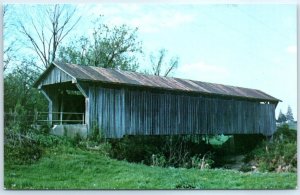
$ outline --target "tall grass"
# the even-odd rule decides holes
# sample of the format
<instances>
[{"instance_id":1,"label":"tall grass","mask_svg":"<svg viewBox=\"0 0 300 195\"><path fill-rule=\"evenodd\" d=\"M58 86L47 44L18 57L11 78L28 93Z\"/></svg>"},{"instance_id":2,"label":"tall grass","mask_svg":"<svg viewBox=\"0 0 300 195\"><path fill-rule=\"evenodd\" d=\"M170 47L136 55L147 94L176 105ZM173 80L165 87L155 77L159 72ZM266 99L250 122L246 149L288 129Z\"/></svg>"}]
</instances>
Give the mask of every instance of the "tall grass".
<instances>
[{"instance_id":1,"label":"tall grass","mask_svg":"<svg viewBox=\"0 0 300 195\"><path fill-rule=\"evenodd\" d=\"M101 154L97 151L87 151L65 146L59 146L46 151L43 157L36 163L29 165L5 165L5 175L4 185L6 189L294 189L296 186L296 173L243 173L235 171L218 169L209 169L205 170L193 169L152 167L141 164L129 163L125 161L114 160Z\"/></svg>"}]
</instances>

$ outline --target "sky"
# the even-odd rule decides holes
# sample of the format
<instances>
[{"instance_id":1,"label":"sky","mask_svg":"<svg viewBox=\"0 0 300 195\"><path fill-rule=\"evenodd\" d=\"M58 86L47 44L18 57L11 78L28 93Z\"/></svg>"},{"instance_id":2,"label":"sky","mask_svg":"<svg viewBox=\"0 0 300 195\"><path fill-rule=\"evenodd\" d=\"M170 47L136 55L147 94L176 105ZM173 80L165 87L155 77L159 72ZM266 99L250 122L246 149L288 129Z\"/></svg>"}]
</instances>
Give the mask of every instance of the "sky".
<instances>
[{"instance_id":1,"label":"sky","mask_svg":"<svg viewBox=\"0 0 300 195\"><path fill-rule=\"evenodd\" d=\"M258 89L282 100L276 108L276 118L280 109L286 114L288 104L291 106L295 119L297 115L297 39L296 35L297 25L296 5L270 4L253 4L249 5L243 4L229 4L225 5L217 4L203 4L133 3L104 3L102 4L78 4L78 15L82 15L82 19L75 30L66 41L72 40L76 35L91 34L93 26L91 22L101 14L104 22L112 26L125 24L133 28L138 27L138 39L142 41L144 55L140 57L140 70L149 69L149 56L151 52L157 53L162 48L167 49L169 57L179 56L179 68L170 76L188 79Z\"/></svg>"}]
</instances>

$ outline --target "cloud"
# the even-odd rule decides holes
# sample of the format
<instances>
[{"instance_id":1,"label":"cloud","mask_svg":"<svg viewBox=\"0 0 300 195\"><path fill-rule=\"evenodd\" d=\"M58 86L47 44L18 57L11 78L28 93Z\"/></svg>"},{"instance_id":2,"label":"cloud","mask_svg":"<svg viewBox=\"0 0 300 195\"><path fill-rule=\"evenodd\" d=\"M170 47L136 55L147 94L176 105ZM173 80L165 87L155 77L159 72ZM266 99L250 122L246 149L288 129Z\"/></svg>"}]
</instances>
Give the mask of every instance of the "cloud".
<instances>
[{"instance_id":1,"label":"cloud","mask_svg":"<svg viewBox=\"0 0 300 195\"><path fill-rule=\"evenodd\" d=\"M288 53L296 54L297 52L297 46L295 45L290 45L292 46L288 46L286 50Z\"/></svg>"},{"instance_id":2,"label":"cloud","mask_svg":"<svg viewBox=\"0 0 300 195\"><path fill-rule=\"evenodd\" d=\"M97 4L88 8L88 12L90 16L97 16L101 14L104 15L104 18L107 23L113 25L119 25L126 24L132 27L138 27L140 31L148 33L153 33L158 32L162 30L179 27L182 25L193 22L195 18L194 14L173 9L170 7L159 7L145 6L138 4Z\"/></svg>"},{"instance_id":3,"label":"cloud","mask_svg":"<svg viewBox=\"0 0 300 195\"><path fill-rule=\"evenodd\" d=\"M189 23L193 21L195 17L191 14L184 13L171 11L159 11L161 12L151 13L140 13L137 15L133 16L130 18L122 18L122 21L120 19L118 22L128 23L127 24L134 27L139 27L140 31L148 33L153 33L161 31L161 30L179 27L182 25ZM112 18L112 20L116 20L114 19Z\"/></svg>"},{"instance_id":4,"label":"cloud","mask_svg":"<svg viewBox=\"0 0 300 195\"><path fill-rule=\"evenodd\" d=\"M194 63L188 64L184 64L180 66L179 67L177 71L177 76L179 77L183 77L189 79L203 81L213 82L217 82L221 83L222 82L228 78L230 74L228 70L228 69L225 68L220 66L211 65L201 61L199 61Z\"/></svg>"},{"instance_id":5,"label":"cloud","mask_svg":"<svg viewBox=\"0 0 300 195\"><path fill-rule=\"evenodd\" d=\"M115 15L121 14L122 10L122 9L119 8L121 7L113 6L109 6L105 4L95 4L97 5L92 4L94 5L90 6L88 11L87 11L89 15L93 15L97 16L102 15L106 16Z\"/></svg>"}]
</instances>

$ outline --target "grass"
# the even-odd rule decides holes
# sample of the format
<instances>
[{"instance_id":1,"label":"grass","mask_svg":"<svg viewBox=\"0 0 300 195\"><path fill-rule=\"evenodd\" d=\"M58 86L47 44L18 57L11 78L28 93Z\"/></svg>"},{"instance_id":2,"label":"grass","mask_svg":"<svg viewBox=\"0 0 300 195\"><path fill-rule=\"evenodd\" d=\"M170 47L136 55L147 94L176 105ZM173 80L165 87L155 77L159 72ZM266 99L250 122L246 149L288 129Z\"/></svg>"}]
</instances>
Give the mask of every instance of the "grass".
<instances>
[{"instance_id":1,"label":"grass","mask_svg":"<svg viewBox=\"0 0 300 195\"><path fill-rule=\"evenodd\" d=\"M12 165L5 162L4 183L5 189L295 189L297 182L296 173L244 173L235 171L219 169L204 170L194 169L150 167L142 164L137 164L114 160L99 154L98 152L86 151L69 147L59 147L47 150L46 154L35 164L27 165Z\"/></svg>"}]
</instances>

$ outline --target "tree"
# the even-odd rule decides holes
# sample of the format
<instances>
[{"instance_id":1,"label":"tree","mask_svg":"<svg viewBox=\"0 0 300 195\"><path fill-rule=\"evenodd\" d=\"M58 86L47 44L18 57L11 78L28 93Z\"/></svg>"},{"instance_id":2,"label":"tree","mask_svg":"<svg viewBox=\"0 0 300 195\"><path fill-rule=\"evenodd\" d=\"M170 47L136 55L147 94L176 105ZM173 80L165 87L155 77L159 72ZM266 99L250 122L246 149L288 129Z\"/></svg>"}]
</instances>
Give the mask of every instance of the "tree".
<instances>
[{"instance_id":1,"label":"tree","mask_svg":"<svg viewBox=\"0 0 300 195\"><path fill-rule=\"evenodd\" d=\"M15 57L14 53L15 53L16 50L15 45L15 40L8 40L8 36L9 28L11 25L10 21L8 16L10 11L10 7L8 5L4 5L3 10L3 42L4 40L3 49L3 71L5 71L8 67L8 66Z\"/></svg>"},{"instance_id":2,"label":"tree","mask_svg":"<svg viewBox=\"0 0 300 195\"><path fill-rule=\"evenodd\" d=\"M18 24L21 34L24 35L29 43L31 49L32 48L42 62L45 69L56 59L56 55L59 46L62 42L65 37L71 32L79 21L81 17L75 17L76 8L71 9L69 6L56 4L52 6L48 6L46 10L41 12L41 15L37 16L38 18L31 16L27 19L22 21L20 20ZM38 9L42 9L40 6Z\"/></svg>"},{"instance_id":3,"label":"tree","mask_svg":"<svg viewBox=\"0 0 300 195\"><path fill-rule=\"evenodd\" d=\"M287 120L286 116L282 113L282 110L280 110L278 117L278 118L277 122L282 123L286 121Z\"/></svg>"},{"instance_id":4,"label":"tree","mask_svg":"<svg viewBox=\"0 0 300 195\"><path fill-rule=\"evenodd\" d=\"M61 48L59 52L59 60L64 62L85 65L90 65L99 67L120 69L121 70L127 70L136 71L138 67L137 59L136 55L142 52L141 47L141 43L137 39L137 29L132 29L125 25L120 26L116 26L112 28L109 27L98 20L94 23L95 27L91 39L87 36L83 36L76 40L70 43L66 46Z\"/></svg>"},{"instance_id":5,"label":"tree","mask_svg":"<svg viewBox=\"0 0 300 195\"><path fill-rule=\"evenodd\" d=\"M167 50L163 49L162 49L160 50L159 51L157 56L156 56L152 54L150 56L150 60L152 69L150 73L151 74L159 76L167 76L178 67L178 61L179 61L178 57L172 57L167 63L165 59L167 54Z\"/></svg>"},{"instance_id":6,"label":"tree","mask_svg":"<svg viewBox=\"0 0 300 195\"><path fill-rule=\"evenodd\" d=\"M293 122L294 120L294 119L291 107L289 105L287 111L286 116L286 120L289 122Z\"/></svg>"},{"instance_id":7,"label":"tree","mask_svg":"<svg viewBox=\"0 0 300 195\"><path fill-rule=\"evenodd\" d=\"M31 112L35 110L43 111L46 110L48 104L45 98L39 93L37 89L31 87L40 74L33 66L34 62L29 60L23 60L19 67L15 68L12 72L7 74L4 79L4 112L9 112L15 109L16 104L22 105L26 111Z\"/></svg>"}]
</instances>

